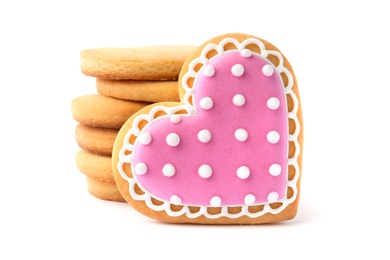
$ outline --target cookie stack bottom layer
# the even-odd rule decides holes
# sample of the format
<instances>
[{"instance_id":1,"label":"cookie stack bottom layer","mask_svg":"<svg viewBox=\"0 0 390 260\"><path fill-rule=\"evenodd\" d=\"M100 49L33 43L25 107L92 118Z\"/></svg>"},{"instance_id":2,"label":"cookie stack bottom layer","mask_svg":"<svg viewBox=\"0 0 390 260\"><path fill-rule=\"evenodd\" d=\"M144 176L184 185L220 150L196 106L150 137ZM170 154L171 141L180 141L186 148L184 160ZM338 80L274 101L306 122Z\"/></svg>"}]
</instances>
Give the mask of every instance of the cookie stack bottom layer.
<instances>
[{"instance_id":1,"label":"cookie stack bottom layer","mask_svg":"<svg viewBox=\"0 0 390 260\"><path fill-rule=\"evenodd\" d=\"M95 154L84 149L80 149L76 154L76 164L78 168L81 173L85 174L87 182L88 188L88 192L92 195L98 198L106 200L118 201L123 202L124 200L116 185L115 181L113 177L112 169L111 164L111 156Z\"/></svg>"}]
</instances>

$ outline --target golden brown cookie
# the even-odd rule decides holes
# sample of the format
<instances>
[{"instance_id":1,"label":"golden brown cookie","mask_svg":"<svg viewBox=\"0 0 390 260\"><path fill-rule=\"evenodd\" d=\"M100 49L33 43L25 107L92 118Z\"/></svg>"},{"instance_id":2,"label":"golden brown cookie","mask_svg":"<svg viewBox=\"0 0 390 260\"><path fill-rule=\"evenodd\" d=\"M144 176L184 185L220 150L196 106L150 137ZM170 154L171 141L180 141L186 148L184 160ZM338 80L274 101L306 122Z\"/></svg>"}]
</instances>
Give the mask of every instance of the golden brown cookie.
<instances>
[{"instance_id":1,"label":"golden brown cookie","mask_svg":"<svg viewBox=\"0 0 390 260\"><path fill-rule=\"evenodd\" d=\"M76 141L80 148L90 151L90 152L102 155L111 156L114 143L116 137L118 133L118 129L114 129L98 127L94 127L82 124L77 124L75 130L75 135Z\"/></svg>"},{"instance_id":2,"label":"golden brown cookie","mask_svg":"<svg viewBox=\"0 0 390 260\"><path fill-rule=\"evenodd\" d=\"M179 101L178 86L178 81L155 81L127 80L108 80L97 78L96 82L97 92L102 95L115 98L129 100L151 102Z\"/></svg>"},{"instance_id":3,"label":"golden brown cookie","mask_svg":"<svg viewBox=\"0 0 390 260\"><path fill-rule=\"evenodd\" d=\"M107 156L95 154L81 148L76 154L76 165L80 172L86 175L94 178L111 182L115 182L113 175L111 165L111 160L112 160L111 156Z\"/></svg>"},{"instance_id":4,"label":"golden brown cookie","mask_svg":"<svg viewBox=\"0 0 390 260\"><path fill-rule=\"evenodd\" d=\"M125 202L125 201L118 189L115 183L116 182L109 182L102 180L86 176L88 191L90 194L97 198L105 200L121 202Z\"/></svg>"},{"instance_id":5,"label":"golden brown cookie","mask_svg":"<svg viewBox=\"0 0 390 260\"><path fill-rule=\"evenodd\" d=\"M116 185L115 181L113 177L111 165L112 164L110 156L104 156L95 154L87 151L81 148L76 154L76 165L80 172L84 174L87 178L88 189L89 193L100 199L118 201L124 201L123 197L119 191Z\"/></svg>"},{"instance_id":6,"label":"golden brown cookie","mask_svg":"<svg viewBox=\"0 0 390 260\"><path fill-rule=\"evenodd\" d=\"M124 100L108 97L98 94L88 94L74 98L71 103L72 116L79 123L95 127L119 129L129 117L140 109L150 104L151 103L145 102Z\"/></svg>"},{"instance_id":7,"label":"golden brown cookie","mask_svg":"<svg viewBox=\"0 0 390 260\"><path fill-rule=\"evenodd\" d=\"M81 63L81 72L85 75L99 78L121 80L127 79L144 80L177 80L181 68L188 55L194 51L195 46L179 45L162 45L160 46L148 46L128 48L100 48L84 50L80 53Z\"/></svg>"},{"instance_id":8,"label":"golden brown cookie","mask_svg":"<svg viewBox=\"0 0 390 260\"><path fill-rule=\"evenodd\" d=\"M112 158L113 174L119 189L126 201L135 209L150 218L165 222L207 224L253 224L270 223L291 220L296 216L299 201L302 163L303 131L302 113L297 81L291 65L282 52L272 44L258 37L245 34L234 33L218 36L207 41L188 57L178 78L181 102L161 103L152 104L142 109L129 118L119 131L114 146Z\"/></svg>"}]
</instances>

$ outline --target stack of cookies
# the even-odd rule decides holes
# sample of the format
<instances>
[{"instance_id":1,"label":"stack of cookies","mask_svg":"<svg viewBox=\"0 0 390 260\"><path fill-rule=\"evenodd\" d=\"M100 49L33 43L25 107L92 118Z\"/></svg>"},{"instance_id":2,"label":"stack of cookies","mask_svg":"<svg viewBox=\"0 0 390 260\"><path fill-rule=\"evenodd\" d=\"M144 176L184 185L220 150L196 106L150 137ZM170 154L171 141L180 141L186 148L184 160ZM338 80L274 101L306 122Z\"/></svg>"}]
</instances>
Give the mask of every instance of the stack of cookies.
<instances>
[{"instance_id":1,"label":"stack of cookies","mask_svg":"<svg viewBox=\"0 0 390 260\"><path fill-rule=\"evenodd\" d=\"M78 122L75 131L76 142L80 148L76 155L76 164L80 172L86 176L89 193L98 198L106 200L120 201L124 200L115 183L112 171L112 151L116 137L120 129L127 119L140 109L153 103L168 101L179 101L178 84L177 80L182 66L188 55L195 50L195 46L169 45L163 46L149 46L134 48L102 48L85 50L81 52L81 71L84 75L96 78L96 92L74 98L71 105L73 119Z\"/></svg>"}]
</instances>

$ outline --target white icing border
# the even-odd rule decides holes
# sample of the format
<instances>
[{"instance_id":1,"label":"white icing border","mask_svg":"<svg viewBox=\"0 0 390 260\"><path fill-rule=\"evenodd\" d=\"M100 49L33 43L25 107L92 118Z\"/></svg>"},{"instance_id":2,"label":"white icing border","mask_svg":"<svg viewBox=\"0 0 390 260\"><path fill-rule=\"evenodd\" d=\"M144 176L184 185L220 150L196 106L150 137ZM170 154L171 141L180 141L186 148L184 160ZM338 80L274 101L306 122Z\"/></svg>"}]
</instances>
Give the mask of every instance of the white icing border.
<instances>
[{"instance_id":1,"label":"white icing border","mask_svg":"<svg viewBox=\"0 0 390 260\"><path fill-rule=\"evenodd\" d=\"M119 160L117 168L122 178L129 182L129 193L134 200L143 201L151 209L155 211L165 211L167 215L174 217L184 215L191 219L204 216L210 219L216 219L222 217L237 218L243 216L247 216L251 218L257 218L267 213L276 214L283 210L297 198L297 182L300 175L300 169L298 163L298 159L300 152L300 146L298 141L298 137L300 132L300 124L297 116L298 106L298 99L292 90L293 82L292 74L283 65L283 57L281 53L273 50L267 50L262 42L258 39L253 38L247 39L240 43L237 39L231 38L225 38L218 44L209 43L202 51L201 55L190 63L187 73L182 78L182 85L185 91L184 98L184 104L173 107L159 106L153 107L149 114L142 114L136 117L133 122L132 127L126 134L124 139L124 143L119 153ZM259 55L271 63L267 58L268 55L274 55L279 59L279 63L275 70L281 78L281 72L287 76L288 85L284 87L285 99L287 104L287 95L290 95L293 101L293 108L291 112L288 112L287 127L289 126L288 119L295 121L295 132L291 135L288 130L288 143L293 142L295 146L295 152L293 158L288 158L286 170L287 185L285 194L283 199L275 202L252 205L251 206L265 205L262 210L254 213L249 212L249 205L240 205L241 209L240 213L229 213L228 208L236 206L220 206L222 212L215 214L211 214L207 211L208 206L193 205L200 210L194 213L190 211L190 205L179 205L183 207L178 211L172 211L170 201L153 198L162 202L162 205L155 205L152 200L152 195L143 189L144 194L140 195L135 192L135 186L136 184L142 189L135 179L127 176L123 169L123 165L127 163L131 165L133 158L132 154L126 155L126 152L131 152L136 144L132 145L128 141L132 135L137 137L142 131L137 127L141 121L146 120L149 124L165 116L154 118L156 113L160 111L165 112L167 117L171 116L180 110L184 110L188 113L182 115L195 115L195 107L188 101L192 99L194 89L189 87L187 84L189 78L196 78L197 74L194 68L199 64L207 64L209 60L205 55L212 50L217 51L218 55L225 52L224 47L227 44L234 44L239 52L249 44L258 46L260 50ZM290 165L295 168L295 174L293 180L288 180L288 170ZM293 189L293 196L287 199L288 188ZM274 209L269 206L273 203L282 203L282 205Z\"/></svg>"}]
</instances>

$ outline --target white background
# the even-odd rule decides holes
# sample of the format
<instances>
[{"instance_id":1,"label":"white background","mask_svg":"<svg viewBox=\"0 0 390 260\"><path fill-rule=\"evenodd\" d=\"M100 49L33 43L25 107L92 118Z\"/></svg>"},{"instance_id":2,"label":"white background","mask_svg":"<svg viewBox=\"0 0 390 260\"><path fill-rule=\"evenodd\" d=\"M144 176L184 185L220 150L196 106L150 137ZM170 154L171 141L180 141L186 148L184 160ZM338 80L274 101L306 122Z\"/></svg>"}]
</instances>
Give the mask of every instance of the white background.
<instances>
[{"instance_id":1,"label":"white background","mask_svg":"<svg viewBox=\"0 0 390 260\"><path fill-rule=\"evenodd\" d=\"M388 235L390 230L389 199L390 184L389 154L389 112L390 64L389 9L383 1L314 1L139 1L2 1L0 5L0 166L0 259L133 259L137 257L168 259L313 259L390 259ZM205 226L164 224L147 218L132 209L128 204L98 200L88 193L85 177L77 171L74 155L78 149L74 136L75 122L72 117L70 108L72 97L95 92L94 80L81 74L79 66L79 52L84 49L102 47L131 47L162 44L200 44L212 37L229 32L247 33L263 38L277 46L292 64L297 78L301 96L305 129L304 162L302 175L301 198L297 217L291 221L277 224L252 226Z\"/></svg>"}]
</instances>

